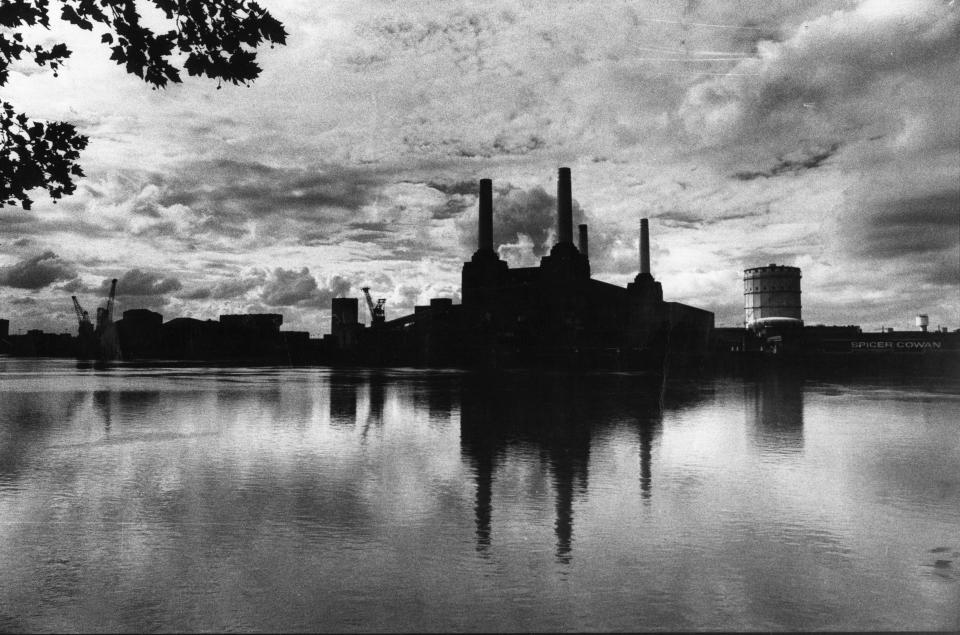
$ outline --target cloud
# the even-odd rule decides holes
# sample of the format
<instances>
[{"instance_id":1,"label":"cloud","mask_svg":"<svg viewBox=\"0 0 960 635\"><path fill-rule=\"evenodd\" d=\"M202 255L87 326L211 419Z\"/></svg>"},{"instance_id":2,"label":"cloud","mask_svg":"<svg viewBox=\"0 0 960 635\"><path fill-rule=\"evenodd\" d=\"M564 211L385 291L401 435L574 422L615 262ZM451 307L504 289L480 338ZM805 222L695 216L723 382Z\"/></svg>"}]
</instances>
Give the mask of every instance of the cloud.
<instances>
[{"instance_id":1,"label":"cloud","mask_svg":"<svg viewBox=\"0 0 960 635\"><path fill-rule=\"evenodd\" d=\"M756 171L738 171L732 176L739 180L750 180L761 177L768 178L786 174L795 174L802 171L817 168L836 153L841 144L833 143L826 147L806 149L795 152L785 157L777 157L777 163L766 170Z\"/></svg>"},{"instance_id":2,"label":"cloud","mask_svg":"<svg viewBox=\"0 0 960 635\"><path fill-rule=\"evenodd\" d=\"M260 295L260 299L265 305L274 307L287 306L322 308L328 308L333 297L343 297L349 294L352 286L349 280L337 275L332 276L322 287L310 272L308 268L304 267L299 271L276 268L267 280Z\"/></svg>"},{"instance_id":3,"label":"cloud","mask_svg":"<svg viewBox=\"0 0 960 635\"><path fill-rule=\"evenodd\" d=\"M254 276L250 277L224 280L217 283L211 287L202 287L179 295L180 298L188 300L220 300L233 299L241 297L258 286L264 283L265 276Z\"/></svg>"},{"instance_id":4,"label":"cloud","mask_svg":"<svg viewBox=\"0 0 960 635\"><path fill-rule=\"evenodd\" d=\"M281 215L315 219L326 210L355 211L370 201L377 187L385 181L378 169L347 168L331 165L312 168L280 168L249 161L218 160L185 165L173 178L163 179L163 193L159 202L164 205L180 204L195 209L208 211L231 218L239 215L257 217Z\"/></svg>"},{"instance_id":5,"label":"cloud","mask_svg":"<svg viewBox=\"0 0 960 635\"><path fill-rule=\"evenodd\" d=\"M556 197L550 194L540 186L524 189L508 185L495 190L493 202L493 241L495 249L502 245L518 246L525 241L520 236L528 237L533 247L533 253L539 256L547 253L555 240L556 232ZM477 248L477 221L475 215L464 215L457 220L462 246L470 253ZM584 221L584 213L578 202L573 200L573 222L574 226Z\"/></svg>"},{"instance_id":6,"label":"cloud","mask_svg":"<svg viewBox=\"0 0 960 635\"><path fill-rule=\"evenodd\" d=\"M539 259L535 252L534 245L532 239L526 234L521 233L516 236L516 242L500 244L497 248L497 252L500 258L508 263L509 267L531 267L539 264Z\"/></svg>"},{"instance_id":7,"label":"cloud","mask_svg":"<svg viewBox=\"0 0 960 635\"><path fill-rule=\"evenodd\" d=\"M864 257L883 259L909 259L916 262L921 262L937 252L948 252L956 262L958 242L958 211L960 207L960 190L953 189L917 196L890 199L885 201L866 201L877 208L873 210L867 210L864 221L853 215L844 224L852 253Z\"/></svg>"},{"instance_id":8,"label":"cloud","mask_svg":"<svg viewBox=\"0 0 960 635\"><path fill-rule=\"evenodd\" d=\"M279 268L275 269L265 285L261 295L262 302L270 306L288 306L312 299L319 293L316 279L309 273L309 269L305 267L300 272Z\"/></svg>"},{"instance_id":9,"label":"cloud","mask_svg":"<svg viewBox=\"0 0 960 635\"><path fill-rule=\"evenodd\" d=\"M200 80L154 94L103 57L96 40L75 50L72 64L85 72L10 81L7 97L38 117L70 120L91 138L78 191L55 206L39 200L33 211L0 210L0 259L9 266L48 249L63 255L77 275L46 287L61 299L116 271L170 272L183 288L165 294L132 296L142 302L165 302L203 316L266 305L262 295L275 267L298 276L306 264L316 290L275 280L269 298L295 300L283 313L312 325L336 273L358 283L382 273L397 282L373 285L396 312L405 305L397 285L418 286L458 284L460 264L476 249L477 180L486 175L517 186L498 187L494 204L495 245L513 265L535 264L555 240L555 191L535 177L569 164L579 176L575 192L590 206L576 217L589 223L593 275L621 285L637 272L637 214L654 219L653 268L668 297L687 296L698 306L723 305L740 292L697 286L694 271L737 271L744 266L788 259L803 264L808 297L835 278L848 281L847 321L875 319L857 297L863 270L884 278L893 302L922 304L918 294L941 295L944 315L955 321L956 231L914 213L954 186L958 172L960 44L956 3L919 0L892 2L828 0L806 3L685 2L675 4L565 3L561 6L437 3L281 3L286 20L299 36L264 57L264 73L253 87L215 91ZM37 316L53 305L40 292L38 298ZM818 277L813 264L827 261L834 267ZM89 91L91 76L105 90Z\"/></svg>"},{"instance_id":10,"label":"cloud","mask_svg":"<svg viewBox=\"0 0 960 635\"><path fill-rule=\"evenodd\" d=\"M120 308L128 309L133 308L143 308L158 309L168 304L170 300L168 295L183 288L181 283L176 277L164 277L158 274L143 271L139 269L132 269L123 274L118 280L117 287L117 297ZM111 285L111 279L104 279L96 293L105 298L109 293Z\"/></svg>"},{"instance_id":11,"label":"cloud","mask_svg":"<svg viewBox=\"0 0 960 635\"><path fill-rule=\"evenodd\" d=\"M76 277L77 273L73 266L65 262L56 254L52 251L47 251L9 266L0 268L0 285L16 288L27 289L40 289L60 280L69 280Z\"/></svg>"},{"instance_id":12,"label":"cloud","mask_svg":"<svg viewBox=\"0 0 960 635\"><path fill-rule=\"evenodd\" d=\"M479 191L479 180L457 180L444 182L431 181L426 183L427 186L449 196L457 195L464 196L477 196Z\"/></svg>"},{"instance_id":13,"label":"cloud","mask_svg":"<svg viewBox=\"0 0 960 635\"><path fill-rule=\"evenodd\" d=\"M785 41L759 41L756 56L740 62L729 74L693 85L680 106L680 119L688 136L706 145L741 146L742 160L748 160L756 145L775 149L800 140L826 148L845 140L899 131L912 122L939 130L957 139L957 127L939 117L941 113L956 122L957 116L936 106L944 94L956 94L942 79L955 74L960 53L960 19L952 6L935 0L896 3L869 0L848 11L838 11L803 22Z\"/></svg>"},{"instance_id":14,"label":"cloud","mask_svg":"<svg viewBox=\"0 0 960 635\"><path fill-rule=\"evenodd\" d=\"M73 294L82 291L88 290L85 284L84 285L80 278L75 278L56 288L67 293Z\"/></svg>"}]
</instances>

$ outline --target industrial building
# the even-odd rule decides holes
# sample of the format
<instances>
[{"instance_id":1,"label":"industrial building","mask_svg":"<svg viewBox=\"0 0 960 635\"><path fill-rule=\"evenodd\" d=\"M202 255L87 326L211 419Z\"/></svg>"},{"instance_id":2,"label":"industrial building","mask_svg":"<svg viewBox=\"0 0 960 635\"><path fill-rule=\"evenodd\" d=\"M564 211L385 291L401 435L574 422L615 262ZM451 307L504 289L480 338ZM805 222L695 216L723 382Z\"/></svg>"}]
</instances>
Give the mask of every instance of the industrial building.
<instances>
[{"instance_id":1,"label":"industrial building","mask_svg":"<svg viewBox=\"0 0 960 635\"><path fill-rule=\"evenodd\" d=\"M960 369L960 332L948 333L946 328L928 331L929 319L925 313L916 316L917 331L895 331L891 328L865 334L859 326L805 325L802 316L801 287L801 272L798 267L770 264L744 270L744 326L737 328L716 328L713 334L714 352L729 360L731 356L735 362L759 358L784 360L797 364L805 364L816 370L877 370L883 368L910 372L918 369L940 371Z\"/></svg>"},{"instance_id":2,"label":"industrial building","mask_svg":"<svg viewBox=\"0 0 960 635\"><path fill-rule=\"evenodd\" d=\"M675 302L664 302L662 288L650 272L649 229L645 218L641 223L638 274L626 288L591 278L587 225L579 225L578 244L573 241L571 174L569 168L560 168L557 186L557 242L536 267L511 268L496 252L492 237L494 218L491 179L480 180L477 249L462 268L462 304L454 305L450 299L436 298L427 306L416 306L414 314L388 321L374 319L370 329L357 328L356 304L346 299L334 301L331 341L341 354L374 363L439 365L600 367L605 368L639 368L662 365L666 356L679 363L695 359L707 352L714 322L713 313ZM383 303L374 306L368 296L372 315Z\"/></svg>"},{"instance_id":3,"label":"industrial building","mask_svg":"<svg viewBox=\"0 0 960 635\"><path fill-rule=\"evenodd\" d=\"M186 317L175 318L163 323L163 315L147 309L133 309L123 312L123 318L114 323L118 337L120 351L124 360L168 359L173 360L296 362L317 361L317 349L312 346L308 332L280 331L284 316L280 314L253 314L221 315L218 320L202 320Z\"/></svg>"},{"instance_id":4,"label":"industrial building","mask_svg":"<svg viewBox=\"0 0 960 635\"><path fill-rule=\"evenodd\" d=\"M916 315L917 331L863 333L859 326L804 325L800 268L776 264L744 269L744 323L738 328L714 328L714 313L664 299L662 284L653 277L650 259L650 228L647 218L640 219L637 275L624 287L592 278L587 224L579 225L574 243L572 186L570 168L560 168L557 181L557 242L535 267L512 267L500 257L493 241L495 217L492 180L479 180L477 248L462 266L460 305L447 298L434 298L408 315L386 320L385 299L374 300L368 286L362 289L371 326L363 325L359 298L332 299L330 333L321 340L310 339L308 332L281 332L282 314L220 315L218 321L180 317L164 323L161 314L145 309L127 310L117 322L112 321L117 280L113 280L106 306L96 309L96 326L74 296L80 337L60 336L33 331L23 336L10 336L8 322L0 319L0 352L35 355L76 355L81 359L155 359L274 363L306 363L452 367L532 367L630 369L661 369L700 363L709 356L738 363L755 357L789 359L836 366L858 363L868 367L882 361L904 368L918 364L960 369L960 331L928 330L928 315Z\"/></svg>"},{"instance_id":5,"label":"industrial building","mask_svg":"<svg viewBox=\"0 0 960 635\"><path fill-rule=\"evenodd\" d=\"M755 329L767 326L795 327L804 326L801 314L801 273L799 267L771 265L764 267L749 268L744 271L745 323L747 327Z\"/></svg>"}]
</instances>

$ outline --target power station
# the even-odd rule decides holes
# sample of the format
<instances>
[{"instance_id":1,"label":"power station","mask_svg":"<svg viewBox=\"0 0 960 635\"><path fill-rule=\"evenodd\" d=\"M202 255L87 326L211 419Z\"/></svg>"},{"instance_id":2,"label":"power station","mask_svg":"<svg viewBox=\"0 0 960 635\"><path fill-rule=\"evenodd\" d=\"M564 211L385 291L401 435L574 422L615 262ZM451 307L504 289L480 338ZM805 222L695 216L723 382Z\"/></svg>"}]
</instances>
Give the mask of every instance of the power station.
<instances>
[{"instance_id":1,"label":"power station","mask_svg":"<svg viewBox=\"0 0 960 635\"><path fill-rule=\"evenodd\" d=\"M557 242L535 267L512 267L499 257L493 242L494 212L491 179L479 180L477 247L462 269L462 304L454 305L450 299L436 298L427 306L416 306L413 314L385 321L382 301L374 305L368 289L364 290L371 315L371 329L359 327L355 299L333 300L330 342L341 357L376 363L485 366L515 366L644 367L663 364L664 355L673 354L677 363L707 353L715 318L711 312L675 302L664 302L662 288L650 271L650 246L647 219L641 220L638 274L626 288L591 278L587 225L579 225L577 245L573 241L571 174L569 168L560 168L557 181Z\"/></svg>"},{"instance_id":2,"label":"power station","mask_svg":"<svg viewBox=\"0 0 960 635\"><path fill-rule=\"evenodd\" d=\"M662 286L651 271L649 219L640 218L636 276L624 288L591 277L588 225L580 223L574 243L571 171L563 166L557 174L556 242L536 266L512 267L499 256L493 238L496 219L491 179L479 180L476 249L461 268L461 305L448 298L432 298L428 305L415 306L411 314L387 320L385 298L374 300L369 287L361 288L371 325L363 325L359 298L332 299L330 333L318 341L305 332L281 331L282 314L221 315L219 321L178 317L164 323L161 314L145 309L129 309L115 323L113 312L118 280L112 281L105 307L97 308L95 326L75 296L73 301L80 337L32 330L25 335L9 335L9 321L0 320L0 352L31 355L69 356L102 361L122 359L175 359L268 363L301 363L493 368L514 367L659 370L700 364L707 358L741 360L769 356L820 362L828 355L834 362L856 360L872 368L879 359L877 353L904 353L888 357L901 369L912 363L960 364L960 332L949 333L940 327L929 333L927 314L916 315L917 331L863 333L858 326L805 326L802 313L800 268L777 264L748 268L743 272L744 322L740 328L714 328L714 313L681 303L665 301Z\"/></svg>"}]
</instances>

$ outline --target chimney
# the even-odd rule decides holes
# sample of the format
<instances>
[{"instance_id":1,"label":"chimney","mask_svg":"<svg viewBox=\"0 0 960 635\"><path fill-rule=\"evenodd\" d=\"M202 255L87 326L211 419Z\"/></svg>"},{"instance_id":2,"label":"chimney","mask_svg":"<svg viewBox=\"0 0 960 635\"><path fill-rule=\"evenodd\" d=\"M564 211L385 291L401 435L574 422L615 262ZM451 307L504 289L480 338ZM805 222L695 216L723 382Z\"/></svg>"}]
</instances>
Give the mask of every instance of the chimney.
<instances>
[{"instance_id":1,"label":"chimney","mask_svg":"<svg viewBox=\"0 0 960 635\"><path fill-rule=\"evenodd\" d=\"M647 218L642 218L640 228L640 274L650 274L649 232Z\"/></svg>"},{"instance_id":2,"label":"chimney","mask_svg":"<svg viewBox=\"0 0 960 635\"><path fill-rule=\"evenodd\" d=\"M558 177L557 205L558 217L558 244L568 243L572 245L572 201L570 168L564 167L560 167Z\"/></svg>"},{"instance_id":3,"label":"chimney","mask_svg":"<svg viewBox=\"0 0 960 635\"><path fill-rule=\"evenodd\" d=\"M493 251L492 224L492 179L480 179L479 206L478 245L478 251Z\"/></svg>"},{"instance_id":4,"label":"chimney","mask_svg":"<svg viewBox=\"0 0 960 635\"><path fill-rule=\"evenodd\" d=\"M581 224L578 226L579 230L579 251L583 256L588 257L588 232L586 224Z\"/></svg>"}]
</instances>

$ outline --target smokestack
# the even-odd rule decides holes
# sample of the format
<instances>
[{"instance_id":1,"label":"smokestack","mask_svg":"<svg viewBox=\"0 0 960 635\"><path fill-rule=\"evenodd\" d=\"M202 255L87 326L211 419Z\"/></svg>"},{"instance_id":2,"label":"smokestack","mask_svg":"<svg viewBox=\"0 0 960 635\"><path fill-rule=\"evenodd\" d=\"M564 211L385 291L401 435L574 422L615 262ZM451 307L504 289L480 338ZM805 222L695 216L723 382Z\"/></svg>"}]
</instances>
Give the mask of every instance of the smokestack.
<instances>
[{"instance_id":1,"label":"smokestack","mask_svg":"<svg viewBox=\"0 0 960 635\"><path fill-rule=\"evenodd\" d=\"M647 218L642 218L640 228L640 274L650 274L649 232Z\"/></svg>"},{"instance_id":2,"label":"smokestack","mask_svg":"<svg viewBox=\"0 0 960 635\"><path fill-rule=\"evenodd\" d=\"M492 225L492 179L480 179L479 206L478 247L478 251L493 251Z\"/></svg>"},{"instance_id":3,"label":"smokestack","mask_svg":"<svg viewBox=\"0 0 960 635\"><path fill-rule=\"evenodd\" d=\"M558 244L567 243L572 244L572 201L570 169L566 167L559 168L557 201L558 211Z\"/></svg>"},{"instance_id":4,"label":"smokestack","mask_svg":"<svg viewBox=\"0 0 960 635\"><path fill-rule=\"evenodd\" d=\"M579 230L579 251L583 256L588 257L588 232L586 224L581 224L578 226Z\"/></svg>"}]
</instances>

